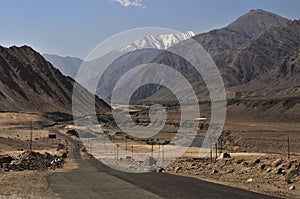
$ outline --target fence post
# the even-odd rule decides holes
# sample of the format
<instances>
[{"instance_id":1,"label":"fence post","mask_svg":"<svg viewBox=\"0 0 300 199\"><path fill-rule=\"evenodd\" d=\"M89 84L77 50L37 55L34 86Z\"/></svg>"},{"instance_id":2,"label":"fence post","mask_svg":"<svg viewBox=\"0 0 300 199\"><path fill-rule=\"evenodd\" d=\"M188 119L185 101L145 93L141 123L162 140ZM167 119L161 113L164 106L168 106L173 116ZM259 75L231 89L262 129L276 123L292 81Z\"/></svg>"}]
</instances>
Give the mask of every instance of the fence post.
<instances>
[{"instance_id":1,"label":"fence post","mask_svg":"<svg viewBox=\"0 0 300 199\"><path fill-rule=\"evenodd\" d=\"M288 146L288 159L290 159L290 143L289 134L288 136L288 140L287 138Z\"/></svg>"},{"instance_id":2,"label":"fence post","mask_svg":"<svg viewBox=\"0 0 300 199\"><path fill-rule=\"evenodd\" d=\"M216 140L215 145L215 157L217 160L218 153L217 155L218 151L218 145Z\"/></svg>"},{"instance_id":3,"label":"fence post","mask_svg":"<svg viewBox=\"0 0 300 199\"><path fill-rule=\"evenodd\" d=\"M213 148L212 137L211 139L210 142L211 140L210 147L210 159L212 163L212 156L213 150L212 152Z\"/></svg>"},{"instance_id":4,"label":"fence post","mask_svg":"<svg viewBox=\"0 0 300 199\"><path fill-rule=\"evenodd\" d=\"M119 144L115 145L117 146L116 151L116 155L118 161L119 158L119 153L118 155L119 151Z\"/></svg>"},{"instance_id":5,"label":"fence post","mask_svg":"<svg viewBox=\"0 0 300 199\"><path fill-rule=\"evenodd\" d=\"M222 146L223 148L222 143L222 138L220 138L220 154L222 154Z\"/></svg>"}]
</instances>

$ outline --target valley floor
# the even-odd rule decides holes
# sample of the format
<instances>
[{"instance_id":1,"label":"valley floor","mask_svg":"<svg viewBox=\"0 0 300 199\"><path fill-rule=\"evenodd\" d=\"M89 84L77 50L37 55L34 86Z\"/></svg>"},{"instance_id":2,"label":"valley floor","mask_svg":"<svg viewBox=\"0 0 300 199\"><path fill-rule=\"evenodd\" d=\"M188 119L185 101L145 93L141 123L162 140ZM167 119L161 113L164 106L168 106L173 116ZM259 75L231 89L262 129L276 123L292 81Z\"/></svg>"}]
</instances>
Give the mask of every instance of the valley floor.
<instances>
[{"instance_id":1,"label":"valley floor","mask_svg":"<svg viewBox=\"0 0 300 199\"><path fill-rule=\"evenodd\" d=\"M175 162L166 167L166 172L177 175L187 176L252 191L280 197L293 198L300 196L300 158L299 154L300 150L300 134L298 130L300 127L300 123L288 123L230 122L226 121L225 132L222 136L224 146L223 151L229 153L232 157L212 161L208 158L204 159L198 159L199 148L195 147L191 147L184 155ZM53 192L46 179L52 174L59 176L59 172L70 172L77 168L77 164L71 158L67 158L64 167L61 169L42 171L12 171L8 172L0 171L0 197L17 198L30 198L34 197L45 198L57 198L61 196ZM8 154L9 155L17 156L29 147L28 141L30 133L29 121L35 125L42 124L50 125L51 122L36 115L28 115L13 113L2 113L0 116L1 129L0 140L0 155ZM64 136L60 137L55 141L47 139L48 134L52 132L47 128L42 128L37 126L33 133L33 149L42 153L46 151L54 154L58 153L57 146L60 144L66 144ZM150 145L146 145L142 146L141 142L129 142L127 146L135 144L135 148L150 152ZM287 151L287 137L290 137L290 146L291 158L288 160ZM80 155L84 158L90 158L83 151ZM125 147L123 138L119 146ZM79 141L75 136L71 136L76 140ZM67 131L61 130L61 134ZM168 134L162 134L163 137Z\"/></svg>"}]
</instances>

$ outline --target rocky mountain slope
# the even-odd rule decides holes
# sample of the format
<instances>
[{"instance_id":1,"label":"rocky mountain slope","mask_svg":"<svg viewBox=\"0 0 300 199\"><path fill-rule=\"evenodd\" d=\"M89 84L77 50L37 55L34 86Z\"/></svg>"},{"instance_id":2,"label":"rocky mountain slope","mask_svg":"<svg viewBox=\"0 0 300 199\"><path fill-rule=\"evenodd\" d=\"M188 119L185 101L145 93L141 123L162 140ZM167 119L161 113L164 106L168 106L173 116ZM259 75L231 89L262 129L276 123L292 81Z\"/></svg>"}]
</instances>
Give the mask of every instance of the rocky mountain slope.
<instances>
[{"instance_id":1,"label":"rocky mountain slope","mask_svg":"<svg viewBox=\"0 0 300 199\"><path fill-rule=\"evenodd\" d=\"M53 113L70 115L72 112L72 95L74 80L61 74L58 69L56 69L39 54L30 47L26 46L18 47L14 46L9 48L0 47L0 111L10 111L49 114ZM101 100L97 98L96 102L96 106L99 112L104 112L109 110L109 106ZM90 93L80 86L78 85L82 102L82 109L84 109L84 99L89 96L93 97Z\"/></svg>"},{"instance_id":2,"label":"rocky mountain slope","mask_svg":"<svg viewBox=\"0 0 300 199\"><path fill-rule=\"evenodd\" d=\"M254 39L253 41L246 44L241 48L232 53L235 58L230 64L228 68L224 73L224 80L230 75L233 79L233 74L238 84L229 89L239 91L245 96L265 96L291 94L297 94L299 82L299 74L298 69L300 64L299 59L300 37L300 25L299 20L294 20L289 26L281 27L274 27L270 29Z\"/></svg>"},{"instance_id":3,"label":"rocky mountain slope","mask_svg":"<svg viewBox=\"0 0 300 199\"><path fill-rule=\"evenodd\" d=\"M234 97L239 91L237 87L248 83L265 73L273 70L275 64L279 63L284 57L292 54L298 47L299 34L297 23L266 11L260 10L252 10L235 21L224 28L197 35L193 38L203 46L209 53L212 57L220 71L230 98ZM174 68L186 77L190 82L197 94L201 99L209 97L203 81L199 74L195 71L191 65L185 61L169 53L162 53L152 61L152 62L165 64ZM159 87L156 93L147 99L152 100L163 100L174 99L174 95L164 89ZM143 96L148 93L147 89L139 89L136 95Z\"/></svg>"},{"instance_id":4,"label":"rocky mountain slope","mask_svg":"<svg viewBox=\"0 0 300 199\"><path fill-rule=\"evenodd\" d=\"M291 21L287 19L281 17L275 14L263 10L257 9L259 10L253 10L243 15L233 22L227 26L223 28L211 31L207 33L199 34L193 38L200 43L213 57L218 53L224 54L224 51L229 50L235 49L244 44L258 35L272 27L281 26L285 26L291 23Z\"/></svg>"},{"instance_id":5,"label":"rocky mountain slope","mask_svg":"<svg viewBox=\"0 0 300 199\"><path fill-rule=\"evenodd\" d=\"M223 28L194 36L193 38L203 46L210 54L219 69L225 84L228 98L243 97L268 96L297 95L299 82L297 69L299 64L298 54L297 53L300 47L300 40L299 21L295 21L289 20L272 13L260 9L256 10L252 10L239 18L227 26ZM148 62L153 58L152 62L164 64L172 67L177 70L187 78L190 82L197 94L202 99L208 98L208 92L204 83L201 77L188 62L171 53L153 52L148 54L144 51L139 49L148 45L163 50L168 47L176 45L179 39L175 39L174 35L166 35L153 38L152 36L144 37L134 43L112 52L113 54L118 53L124 54L112 63L105 73L99 83L97 94L105 99L109 99L113 88L118 79L125 73L135 66ZM155 85L148 85L137 90L132 99L136 100L148 98L146 100L175 100L174 95L161 86ZM187 32L179 38L186 39L195 33ZM127 50L137 50L129 55L126 54ZM91 64L96 65L101 64L101 59ZM88 74L86 78L92 77L92 74ZM157 75L161 72L157 70Z\"/></svg>"}]
</instances>

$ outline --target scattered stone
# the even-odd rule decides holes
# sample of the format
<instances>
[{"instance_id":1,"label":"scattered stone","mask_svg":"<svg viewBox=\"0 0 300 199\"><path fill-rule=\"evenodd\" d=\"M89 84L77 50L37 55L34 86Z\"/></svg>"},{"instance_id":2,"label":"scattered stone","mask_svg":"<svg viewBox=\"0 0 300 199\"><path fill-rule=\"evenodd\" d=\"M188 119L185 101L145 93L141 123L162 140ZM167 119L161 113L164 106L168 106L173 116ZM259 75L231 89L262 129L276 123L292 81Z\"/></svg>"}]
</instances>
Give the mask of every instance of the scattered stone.
<instances>
[{"instance_id":1,"label":"scattered stone","mask_svg":"<svg viewBox=\"0 0 300 199\"><path fill-rule=\"evenodd\" d=\"M0 157L0 166L1 166L5 163L11 163L13 159L11 156L2 156L4 157Z\"/></svg>"},{"instance_id":2,"label":"scattered stone","mask_svg":"<svg viewBox=\"0 0 300 199\"><path fill-rule=\"evenodd\" d=\"M165 169L163 167L159 167L157 170L157 172L165 172Z\"/></svg>"},{"instance_id":3,"label":"scattered stone","mask_svg":"<svg viewBox=\"0 0 300 199\"><path fill-rule=\"evenodd\" d=\"M254 164L259 164L261 162L260 159L256 159L253 163Z\"/></svg>"},{"instance_id":4,"label":"scattered stone","mask_svg":"<svg viewBox=\"0 0 300 199\"><path fill-rule=\"evenodd\" d=\"M275 171L276 174L280 174L285 175L286 173L286 171L281 167L279 168Z\"/></svg>"},{"instance_id":5,"label":"scattered stone","mask_svg":"<svg viewBox=\"0 0 300 199\"><path fill-rule=\"evenodd\" d=\"M272 167L276 167L280 165L280 164L284 161L280 158L276 160L272 163Z\"/></svg>"},{"instance_id":6,"label":"scattered stone","mask_svg":"<svg viewBox=\"0 0 300 199\"><path fill-rule=\"evenodd\" d=\"M65 152L62 154L62 158L67 158L68 154L69 153Z\"/></svg>"},{"instance_id":7,"label":"scattered stone","mask_svg":"<svg viewBox=\"0 0 300 199\"><path fill-rule=\"evenodd\" d=\"M249 179L245 182L249 182L247 183L253 182L253 179L251 178Z\"/></svg>"},{"instance_id":8,"label":"scattered stone","mask_svg":"<svg viewBox=\"0 0 300 199\"><path fill-rule=\"evenodd\" d=\"M177 172L183 168L179 166L178 166L174 169L175 171L176 172Z\"/></svg>"},{"instance_id":9,"label":"scattered stone","mask_svg":"<svg viewBox=\"0 0 300 199\"><path fill-rule=\"evenodd\" d=\"M221 153L221 155L216 159L219 160L227 158L230 158L231 157L229 153L223 152L225 153Z\"/></svg>"},{"instance_id":10,"label":"scattered stone","mask_svg":"<svg viewBox=\"0 0 300 199\"><path fill-rule=\"evenodd\" d=\"M266 168L266 164L262 164L260 167L261 170L264 170Z\"/></svg>"},{"instance_id":11,"label":"scattered stone","mask_svg":"<svg viewBox=\"0 0 300 199\"><path fill-rule=\"evenodd\" d=\"M243 166L248 166L249 164L249 163L245 161L245 162L242 163Z\"/></svg>"},{"instance_id":12,"label":"scattered stone","mask_svg":"<svg viewBox=\"0 0 300 199\"><path fill-rule=\"evenodd\" d=\"M3 171L8 172L9 172L10 168L10 164L8 163L3 163L2 165Z\"/></svg>"},{"instance_id":13,"label":"scattered stone","mask_svg":"<svg viewBox=\"0 0 300 199\"><path fill-rule=\"evenodd\" d=\"M126 160L131 160L133 158L130 156L126 156Z\"/></svg>"},{"instance_id":14,"label":"scattered stone","mask_svg":"<svg viewBox=\"0 0 300 199\"><path fill-rule=\"evenodd\" d=\"M11 162L10 164L6 163L2 165L2 166L6 168L6 169L19 171L26 170L45 170L49 168L51 169L60 168L62 167L63 163L63 158L54 155L54 156L48 153L43 154L36 152L30 151L26 151L20 155L18 159Z\"/></svg>"},{"instance_id":15,"label":"scattered stone","mask_svg":"<svg viewBox=\"0 0 300 199\"><path fill-rule=\"evenodd\" d=\"M292 184L289 188L289 190L295 190L295 186L293 185Z\"/></svg>"},{"instance_id":16,"label":"scattered stone","mask_svg":"<svg viewBox=\"0 0 300 199\"><path fill-rule=\"evenodd\" d=\"M214 169L213 169L211 173L211 174L215 174L219 173L218 170Z\"/></svg>"},{"instance_id":17,"label":"scattered stone","mask_svg":"<svg viewBox=\"0 0 300 199\"><path fill-rule=\"evenodd\" d=\"M155 166L153 165L149 167L149 171L152 172L156 172L157 170Z\"/></svg>"}]
</instances>

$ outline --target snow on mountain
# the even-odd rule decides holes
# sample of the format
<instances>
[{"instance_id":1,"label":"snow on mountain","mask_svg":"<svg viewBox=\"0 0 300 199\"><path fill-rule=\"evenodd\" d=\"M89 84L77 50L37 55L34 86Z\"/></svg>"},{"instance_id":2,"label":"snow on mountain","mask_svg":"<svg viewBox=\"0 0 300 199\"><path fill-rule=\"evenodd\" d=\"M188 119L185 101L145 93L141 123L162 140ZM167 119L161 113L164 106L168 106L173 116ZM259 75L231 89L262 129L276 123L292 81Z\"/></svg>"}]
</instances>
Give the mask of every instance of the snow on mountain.
<instances>
[{"instance_id":1,"label":"snow on mountain","mask_svg":"<svg viewBox=\"0 0 300 199\"><path fill-rule=\"evenodd\" d=\"M150 48L155 48L159 49L164 50L179 42L187 39L196 35L196 33L192 31L188 31L184 33L174 33L161 35L155 36L151 35L145 36L142 37L133 43L131 44L126 45L126 46L116 50L116 51L120 53L129 52L137 49Z\"/></svg>"}]
</instances>

